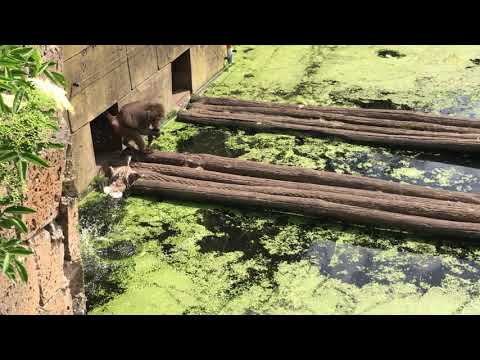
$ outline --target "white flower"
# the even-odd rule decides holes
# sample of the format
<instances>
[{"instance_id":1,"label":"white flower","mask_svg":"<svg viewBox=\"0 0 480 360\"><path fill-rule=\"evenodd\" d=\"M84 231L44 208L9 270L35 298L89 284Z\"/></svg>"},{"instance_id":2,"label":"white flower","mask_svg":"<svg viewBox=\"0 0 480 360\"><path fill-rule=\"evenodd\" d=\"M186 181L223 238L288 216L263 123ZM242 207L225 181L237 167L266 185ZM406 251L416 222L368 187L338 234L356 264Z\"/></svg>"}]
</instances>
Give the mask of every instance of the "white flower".
<instances>
[{"instance_id":1,"label":"white flower","mask_svg":"<svg viewBox=\"0 0 480 360\"><path fill-rule=\"evenodd\" d=\"M56 105L59 110L67 110L74 114L73 107L68 99L66 95L66 91L62 88L56 85L50 81L46 79L45 80L36 78L30 78L29 80L35 87L35 88L54 100Z\"/></svg>"},{"instance_id":2,"label":"white flower","mask_svg":"<svg viewBox=\"0 0 480 360\"><path fill-rule=\"evenodd\" d=\"M2 93L1 95L4 103L9 107L11 108L13 105L14 99L14 95L13 95Z\"/></svg>"}]
</instances>

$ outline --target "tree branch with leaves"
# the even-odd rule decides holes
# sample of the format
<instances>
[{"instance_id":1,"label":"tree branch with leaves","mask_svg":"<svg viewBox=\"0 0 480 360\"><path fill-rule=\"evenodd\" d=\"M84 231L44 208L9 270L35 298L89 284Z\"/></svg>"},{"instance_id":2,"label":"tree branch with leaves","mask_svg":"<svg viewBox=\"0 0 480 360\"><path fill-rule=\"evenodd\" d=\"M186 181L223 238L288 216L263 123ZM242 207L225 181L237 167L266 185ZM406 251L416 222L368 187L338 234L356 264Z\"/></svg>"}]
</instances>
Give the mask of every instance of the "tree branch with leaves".
<instances>
[{"instance_id":1,"label":"tree branch with leaves","mask_svg":"<svg viewBox=\"0 0 480 360\"><path fill-rule=\"evenodd\" d=\"M50 69L58 64L52 61L43 61L39 48L17 45L0 45L0 187L6 188L5 193L0 192L0 230L4 229L3 233L12 233L16 235L0 237L0 272L14 282L19 277L25 283L28 279L28 274L22 261L24 256L32 254L31 249L22 244L21 235L27 233L28 229L21 216L31 214L36 211L21 205L27 179L29 165L33 164L40 167L48 167L48 163L40 156L43 149L64 147L63 145L50 141L52 133L59 130L57 116L59 109L73 111L65 93L65 79L63 75Z\"/></svg>"}]
</instances>

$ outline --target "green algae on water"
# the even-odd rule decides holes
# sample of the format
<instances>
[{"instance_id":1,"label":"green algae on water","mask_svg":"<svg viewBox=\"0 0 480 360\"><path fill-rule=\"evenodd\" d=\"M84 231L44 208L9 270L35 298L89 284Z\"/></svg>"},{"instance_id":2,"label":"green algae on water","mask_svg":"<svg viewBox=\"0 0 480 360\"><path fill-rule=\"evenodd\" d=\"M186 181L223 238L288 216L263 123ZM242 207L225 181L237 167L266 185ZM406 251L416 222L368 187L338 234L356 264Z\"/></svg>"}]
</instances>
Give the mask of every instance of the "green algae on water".
<instances>
[{"instance_id":1,"label":"green algae on water","mask_svg":"<svg viewBox=\"0 0 480 360\"><path fill-rule=\"evenodd\" d=\"M429 239L399 231L306 218L259 209L235 209L133 196L105 210L95 207L105 201L103 196L93 194L82 203L81 224L86 233L83 253L91 268L103 276L86 280L90 314L479 314L480 248L475 244L467 244L440 237ZM413 109L467 115L478 111L480 91L474 84L480 80L480 67L471 66L470 58L478 57L476 47L467 46L238 46L236 60L206 91L206 95L302 104ZM256 133L242 130L195 126L172 120L162 128L162 136L155 141L155 147L162 151L204 152L264 162L361 175L462 191L474 190L480 175L466 169L421 160L418 153L374 146L353 144L335 139L302 137L291 134ZM387 54L402 53L401 57L378 56L388 50Z\"/></svg>"}]
</instances>

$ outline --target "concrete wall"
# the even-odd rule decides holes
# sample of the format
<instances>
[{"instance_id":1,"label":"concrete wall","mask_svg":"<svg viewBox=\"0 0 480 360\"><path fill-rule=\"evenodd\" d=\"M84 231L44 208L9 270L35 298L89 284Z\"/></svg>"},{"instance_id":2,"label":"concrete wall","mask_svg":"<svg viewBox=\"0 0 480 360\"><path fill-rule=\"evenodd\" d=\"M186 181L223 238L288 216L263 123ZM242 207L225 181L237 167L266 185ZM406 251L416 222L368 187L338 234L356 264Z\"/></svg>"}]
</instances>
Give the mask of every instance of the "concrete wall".
<instances>
[{"instance_id":1,"label":"concrete wall","mask_svg":"<svg viewBox=\"0 0 480 360\"><path fill-rule=\"evenodd\" d=\"M122 105L137 100L155 100L163 103L168 111L172 110L175 106L172 96L172 84L171 63L186 51L190 49L190 60L192 71L192 91L196 91L224 67L225 45L64 45L63 49L65 64L65 75L71 85L69 91L71 101L76 110L76 114L68 114L72 135L73 166L75 178L72 189L78 193L84 192L97 172L91 137L90 122L114 104Z\"/></svg>"},{"instance_id":2,"label":"concrete wall","mask_svg":"<svg viewBox=\"0 0 480 360\"><path fill-rule=\"evenodd\" d=\"M223 69L224 63L224 59L226 55L226 50L225 46L217 46L198 45L190 47L192 62L191 64L192 68L192 83L193 91L196 92L216 74Z\"/></svg>"}]
</instances>

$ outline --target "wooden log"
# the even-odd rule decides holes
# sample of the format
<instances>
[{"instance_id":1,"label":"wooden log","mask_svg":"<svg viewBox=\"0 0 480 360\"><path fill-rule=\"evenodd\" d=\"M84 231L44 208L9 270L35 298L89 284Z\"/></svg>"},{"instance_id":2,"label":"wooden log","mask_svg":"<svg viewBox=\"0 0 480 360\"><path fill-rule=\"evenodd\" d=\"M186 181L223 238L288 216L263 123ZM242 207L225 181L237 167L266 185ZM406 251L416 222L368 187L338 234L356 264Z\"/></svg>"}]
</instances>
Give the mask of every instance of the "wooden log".
<instances>
[{"instance_id":1,"label":"wooden log","mask_svg":"<svg viewBox=\"0 0 480 360\"><path fill-rule=\"evenodd\" d=\"M167 181L160 181L139 179L131 186L131 191L136 194L146 194L165 198L192 201L209 202L227 205L269 208L292 213L320 217L326 217L354 223L398 228L403 230L419 232L427 234L473 239L480 240L480 224L476 223L457 222L445 220L441 220L377 210L366 210L360 207L329 202L323 200L264 194L256 192L218 189L216 183L206 184L199 180L195 186L178 183L174 179Z\"/></svg>"},{"instance_id":2,"label":"wooden log","mask_svg":"<svg viewBox=\"0 0 480 360\"><path fill-rule=\"evenodd\" d=\"M298 119L321 119L361 125L370 125L382 127L431 131L438 132L446 132L471 134L480 133L479 129L471 127L441 125L434 123L429 123L410 121L404 121L392 120L384 118L371 118L367 117L315 111L302 108L286 109L271 107L228 106L212 105L201 103L192 103L188 109L198 110L200 109L221 112L255 113L260 114L292 117Z\"/></svg>"},{"instance_id":3,"label":"wooden log","mask_svg":"<svg viewBox=\"0 0 480 360\"><path fill-rule=\"evenodd\" d=\"M332 113L359 116L373 118L387 118L392 120L407 121L414 121L438 124L450 126L461 126L475 128L480 128L480 122L465 118L444 116L401 110L377 109L350 108L334 107L308 106L280 103L272 103L225 98L199 97L194 97L190 101L213 105L230 106L272 107L282 109L301 109L310 110L327 113Z\"/></svg>"},{"instance_id":4,"label":"wooden log","mask_svg":"<svg viewBox=\"0 0 480 360\"><path fill-rule=\"evenodd\" d=\"M215 183L217 188L229 190L251 191L266 194L318 199L342 204L419 216L463 222L480 222L480 205L444 201L406 196L386 194L372 191L347 188L298 183L233 175L168 165L141 163L132 164L132 169L141 175L144 180L162 180L173 178L179 183L195 186L198 180Z\"/></svg>"},{"instance_id":5,"label":"wooden log","mask_svg":"<svg viewBox=\"0 0 480 360\"><path fill-rule=\"evenodd\" d=\"M404 110L370 109L359 109L361 111L356 111L358 109L339 108L331 107L333 108L319 108L318 111L332 113L367 117L372 118L387 118L392 120L405 121L413 121L459 127L480 128L480 122L466 118L437 115ZM310 109L312 108L308 107L306 108Z\"/></svg>"},{"instance_id":6,"label":"wooden log","mask_svg":"<svg viewBox=\"0 0 480 360\"><path fill-rule=\"evenodd\" d=\"M322 118L311 119L297 118L290 116L272 116L255 113L245 113L213 111L209 109L201 108L193 108L185 113L190 114L208 117L226 119L235 121L260 122L278 122L287 125L303 125L311 127L340 129L341 130L352 130L358 133L366 132L374 134L385 134L407 136L410 138L425 137L434 139L438 138L442 138L480 140L480 130L474 128L474 133L469 133L425 131L414 130L401 128L393 128L371 125L364 125L352 124L345 122L333 120L326 120ZM449 127L456 129L463 129L461 128ZM184 112L178 116L183 116Z\"/></svg>"},{"instance_id":7,"label":"wooden log","mask_svg":"<svg viewBox=\"0 0 480 360\"><path fill-rule=\"evenodd\" d=\"M422 137L416 136L394 135L380 134L346 130L326 128L302 125L288 124L266 120L261 120L255 121L226 119L220 116L216 117L208 115L204 115L187 111L178 112L177 120L184 122L198 124L223 126L237 128L255 129L261 131L271 132L288 131L315 136L333 136L342 139L355 142L381 144L385 145L427 150L438 149L460 152L480 152L480 140L444 138Z\"/></svg>"},{"instance_id":8,"label":"wooden log","mask_svg":"<svg viewBox=\"0 0 480 360\"><path fill-rule=\"evenodd\" d=\"M361 176L349 175L291 166L277 165L245 160L227 158L208 154L185 154L168 152L153 151L147 154L135 153L134 160L138 161L196 168L200 167L206 170L231 174L303 183L307 183L376 191L394 194L427 198L442 200L463 202L475 204L480 204L480 195L476 194L434 189L417 185L405 184Z\"/></svg>"}]
</instances>

